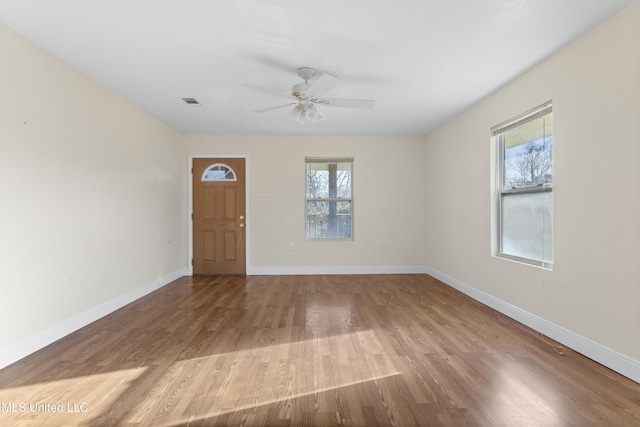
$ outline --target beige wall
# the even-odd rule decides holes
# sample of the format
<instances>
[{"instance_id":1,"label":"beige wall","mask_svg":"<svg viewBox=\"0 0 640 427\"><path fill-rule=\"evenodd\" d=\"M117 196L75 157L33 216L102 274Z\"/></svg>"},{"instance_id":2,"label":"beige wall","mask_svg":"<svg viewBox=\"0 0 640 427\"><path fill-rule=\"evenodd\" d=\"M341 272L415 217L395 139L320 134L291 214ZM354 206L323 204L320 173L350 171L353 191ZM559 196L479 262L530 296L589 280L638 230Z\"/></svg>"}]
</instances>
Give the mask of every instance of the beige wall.
<instances>
[{"instance_id":1,"label":"beige wall","mask_svg":"<svg viewBox=\"0 0 640 427\"><path fill-rule=\"evenodd\" d=\"M629 7L428 136L426 161L427 177L424 194L427 200L427 265L470 286L634 359L640 358L640 177L640 4L636 2ZM491 184L493 155L489 141L489 129L498 123L549 100L554 104L554 271L549 271L493 257L491 253L492 223L490 212L493 194Z\"/></svg>"},{"instance_id":2,"label":"beige wall","mask_svg":"<svg viewBox=\"0 0 640 427\"><path fill-rule=\"evenodd\" d=\"M339 267L349 267L349 271L374 271L363 267L371 267L384 271L404 271L424 264L424 225L425 200L421 195L425 177L424 162L425 154L424 137L323 137L301 136L207 136L187 135L185 152L189 155L248 155L249 191L249 211L247 217L249 232L249 273L289 272L310 271L344 271ZM309 241L305 239L305 156L354 156L354 241ZM270 200L257 200L260 194L269 194ZM295 251L289 251L288 243L294 243ZM387 242L387 249L383 251L380 244Z\"/></svg>"},{"instance_id":3,"label":"beige wall","mask_svg":"<svg viewBox=\"0 0 640 427\"><path fill-rule=\"evenodd\" d=\"M179 224L184 222L181 200L185 193L184 166L180 156L183 136L4 27L0 26L0 193L0 253L2 292L0 303L0 349L30 337L121 295L178 271L185 266L184 243Z\"/></svg>"}]
</instances>

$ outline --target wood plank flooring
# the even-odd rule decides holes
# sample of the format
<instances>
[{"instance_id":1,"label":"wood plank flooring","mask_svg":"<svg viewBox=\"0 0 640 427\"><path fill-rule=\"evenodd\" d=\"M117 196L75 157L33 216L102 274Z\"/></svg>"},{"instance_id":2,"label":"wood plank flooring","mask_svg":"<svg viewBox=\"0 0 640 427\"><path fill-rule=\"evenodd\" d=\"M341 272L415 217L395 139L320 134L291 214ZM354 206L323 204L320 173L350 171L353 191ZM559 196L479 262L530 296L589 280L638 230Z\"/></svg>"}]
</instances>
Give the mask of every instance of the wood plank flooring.
<instances>
[{"instance_id":1,"label":"wood plank flooring","mask_svg":"<svg viewBox=\"0 0 640 427\"><path fill-rule=\"evenodd\" d=\"M184 277L0 371L0 426L65 425L213 426L218 425L269 426L376 426L640 426L640 385L570 350L561 355L533 331L425 275Z\"/></svg>"}]
</instances>

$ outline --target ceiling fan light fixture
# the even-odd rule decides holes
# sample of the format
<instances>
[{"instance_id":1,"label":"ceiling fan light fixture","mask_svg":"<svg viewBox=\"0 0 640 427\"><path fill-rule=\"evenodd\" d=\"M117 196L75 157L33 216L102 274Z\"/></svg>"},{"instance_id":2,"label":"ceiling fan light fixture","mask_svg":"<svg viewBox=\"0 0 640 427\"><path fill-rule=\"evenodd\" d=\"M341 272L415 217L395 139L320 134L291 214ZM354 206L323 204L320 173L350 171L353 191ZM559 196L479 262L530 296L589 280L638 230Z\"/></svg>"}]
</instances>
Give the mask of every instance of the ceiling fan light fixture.
<instances>
[{"instance_id":1,"label":"ceiling fan light fixture","mask_svg":"<svg viewBox=\"0 0 640 427\"><path fill-rule=\"evenodd\" d=\"M326 119L325 115L313 104L306 105L301 103L292 108L294 109L288 114L294 121L300 124L309 123L316 123L322 121Z\"/></svg>"},{"instance_id":2,"label":"ceiling fan light fixture","mask_svg":"<svg viewBox=\"0 0 640 427\"><path fill-rule=\"evenodd\" d=\"M304 115L305 115L304 111L301 107L300 105L296 105L293 109L289 114L289 118L290 117L296 122L300 123L304 123Z\"/></svg>"},{"instance_id":3,"label":"ceiling fan light fixture","mask_svg":"<svg viewBox=\"0 0 640 427\"><path fill-rule=\"evenodd\" d=\"M325 120L326 117L324 115L321 110L317 109L315 105L313 105L313 104L306 108L305 113L305 119L311 123L317 123L317 122Z\"/></svg>"}]
</instances>

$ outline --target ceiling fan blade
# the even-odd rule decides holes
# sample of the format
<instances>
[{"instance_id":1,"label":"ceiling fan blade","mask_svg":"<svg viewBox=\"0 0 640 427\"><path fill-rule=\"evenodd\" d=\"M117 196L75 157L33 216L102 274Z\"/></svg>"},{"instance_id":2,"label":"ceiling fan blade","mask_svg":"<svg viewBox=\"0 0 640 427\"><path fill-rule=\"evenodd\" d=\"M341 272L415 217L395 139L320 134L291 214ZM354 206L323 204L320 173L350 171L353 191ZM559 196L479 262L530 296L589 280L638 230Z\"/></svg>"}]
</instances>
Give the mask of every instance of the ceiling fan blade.
<instances>
[{"instance_id":1,"label":"ceiling fan blade","mask_svg":"<svg viewBox=\"0 0 640 427\"><path fill-rule=\"evenodd\" d=\"M376 101L372 100L352 99L330 98L325 98L318 101L319 104L325 106L338 107L345 108L368 109L372 109Z\"/></svg>"},{"instance_id":2,"label":"ceiling fan blade","mask_svg":"<svg viewBox=\"0 0 640 427\"><path fill-rule=\"evenodd\" d=\"M289 103L281 105L280 105L264 109L258 110L253 111L253 112L258 113L260 113L278 109L289 107L296 105L296 103Z\"/></svg>"},{"instance_id":3,"label":"ceiling fan blade","mask_svg":"<svg viewBox=\"0 0 640 427\"><path fill-rule=\"evenodd\" d=\"M341 83L341 80L327 73L324 73L315 81L307 91L308 94L315 98L319 98Z\"/></svg>"},{"instance_id":4,"label":"ceiling fan blade","mask_svg":"<svg viewBox=\"0 0 640 427\"><path fill-rule=\"evenodd\" d=\"M261 87L248 83L244 83L240 85L246 87L256 90L257 90L277 96L292 99L298 99L288 94L285 94L275 91Z\"/></svg>"}]
</instances>

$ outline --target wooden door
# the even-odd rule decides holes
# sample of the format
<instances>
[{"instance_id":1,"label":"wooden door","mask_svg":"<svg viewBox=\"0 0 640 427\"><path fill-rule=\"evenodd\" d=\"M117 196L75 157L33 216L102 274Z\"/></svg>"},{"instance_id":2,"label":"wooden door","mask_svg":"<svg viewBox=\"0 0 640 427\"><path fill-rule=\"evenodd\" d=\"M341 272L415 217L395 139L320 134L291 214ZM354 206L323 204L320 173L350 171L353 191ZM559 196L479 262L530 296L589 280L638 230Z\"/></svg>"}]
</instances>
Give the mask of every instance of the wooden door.
<instances>
[{"instance_id":1,"label":"wooden door","mask_svg":"<svg viewBox=\"0 0 640 427\"><path fill-rule=\"evenodd\" d=\"M246 275L246 261L245 162L244 158L194 158L192 171L193 207L193 275Z\"/></svg>"}]
</instances>

